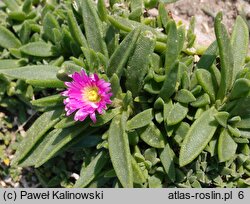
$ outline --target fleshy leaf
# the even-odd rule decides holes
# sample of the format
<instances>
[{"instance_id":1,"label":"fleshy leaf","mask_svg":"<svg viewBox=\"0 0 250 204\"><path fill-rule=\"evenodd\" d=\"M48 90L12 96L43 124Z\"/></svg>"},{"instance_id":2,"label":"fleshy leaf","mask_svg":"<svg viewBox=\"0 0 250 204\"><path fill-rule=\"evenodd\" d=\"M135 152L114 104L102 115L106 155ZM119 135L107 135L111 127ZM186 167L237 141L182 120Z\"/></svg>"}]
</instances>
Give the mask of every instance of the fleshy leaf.
<instances>
[{"instance_id":1,"label":"fleshy leaf","mask_svg":"<svg viewBox=\"0 0 250 204\"><path fill-rule=\"evenodd\" d=\"M203 88L206 93L210 96L211 100L211 101L215 101L216 89L213 83L213 81L212 76L210 72L204 69L198 69L196 72L196 76L199 83Z\"/></svg>"},{"instance_id":2,"label":"fleshy leaf","mask_svg":"<svg viewBox=\"0 0 250 204\"><path fill-rule=\"evenodd\" d=\"M79 125L63 129L55 129L50 132L43 137L36 145L35 149L30 151L26 158L21 161L20 165L23 166L29 166L34 165L36 168L42 165L50 159L55 156L59 153L65 151L65 145L72 141L78 135L85 130L88 125L84 125L84 126L77 124ZM84 134L80 136L84 137Z\"/></svg>"},{"instance_id":3,"label":"fleshy leaf","mask_svg":"<svg viewBox=\"0 0 250 204\"><path fill-rule=\"evenodd\" d=\"M130 58L127 65L126 78L126 85L127 89L131 91L134 97L138 96L138 95L142 88L144 83L144 78L148 71L149 61L149 57L153 52L155 44L155 37L153 33L149 31L142 31L137 41L135 49L133 54Z\"/></svg>"},{"instance_id":4,"label":"fleshy leaf","mask_svg":"<svg viewBox=\"0 0 250 204\"><path fill-rule=\"evenodd\" d=\"M232 138L228 133L226 129L224 129L221 133L219 137L218 144L218 155L220 162L224 162L231 159L235 154L236 153L237 145Z\"/></svg>"},{"instance_id":5,"label":"fleshy leaf","mask_svg":"<svg viewBox=\"0 0 250 204\"><path fill-rule=\"evenodd\" d=\"M195 100L197 101L191 102L191 106L196 107L203 107L209 104L210 104L210 98L208 94L206 93L202 95Z\"/></svg>"},{"instance_id":6,"label":"fleshy leaf","mask_svg":"<svg viewBox=\"0 0 250 204\"><path fill-rule=\"evenodd\" d=\"M57 105L61 105L61 104L63 101L63 96L59 94L54 95L45 97L35 100L31 101L31 104L35 106L41 107L45 107Z\"/></svg>"},{"instance_id":7,"label":"fleshy leaf","mask_svg":"<svg viewBox=\"0 0 250 204\"><path fill-rule=\"evenodd\" d=\"M104 167L108 160L107 158L108 158L105 152L106 151L101 151L90 163L87 167L82 168L79 178L74 186L74 188L83 188L87 186L93 179L97 177L97 176L101 171L103 167Z\"/></svg>"},{"instance_id":8,"label":"fleshy leaf","mask_svg":"<svg viewBox=\"0 0 250 204\"><path fill-rule=\"evenodd\" d=\"M165 148L164 149L160 155L160 159L167 174L171 181L174 182L175 180L175 165L173 160L174 158L174 153L172 149L170 148L169 144L166 144Z\"/></svg>"},{"instance_id":9,"label":"fleshy leaf","mask_svg":"<svg viewBox=\"0 0 250 204\"><path fill-rule=\"evenodd\" d=\"M115 171L117 176L123 187L128 188L134 187L133 186L133 172L131 162L131 155L130 153L128 137L125 131L126 125L126 119L127 117L125 112L122 113L124 114L115 116L112 121L109 130L109 135L108 140L110 157Z\"/></svg>"},{"instance_id":10,"label":"fleshy leaf","mask_svg":"<svg viewBox=\"0 0 250 204\"><path fill-rule=\"evenodd\" d=\"M123 69L127 62L129 57L134 50L138 37L140 33L140 28L137 28L132 31L126 36L118 47L115 51L110 58L108 65L107 74L110 78L114 74L118 74L116 75L120 78L123 73Z\"/></svg>"},{"instance_id":11,"label":"fleshy leaf","mask_svg":"<svg viewBox=\"0 0 250 204\"><path fill-rule=\"evenodd\" d=\"M164 65L166 70L170 70L170 69L177 59L180 49L179 51L179 47L177 31L176 23L172 20L170 22L169 20L167 27L168 25L169 31L168 36L166 44L167 44L167 47L165 53L165 65Z\"/></svg>"},{"instance_id":12,"label":"fleshy leaf","mask_svg":"<svg viewBox=\"0 0 250 204\"><path fill-rule=\"evenodd\" d=\"M177 62L173 64L172 64L170 68L167 72L165 80L161 89L159 95L164 101L167 101L172 95L175 91L176 84L177 82L179 67L179 63Z\"/></svg>"},{"instance_id":13,"label":"fleshy leaf","mask_svg":"<svg viewBox=\"0 0 250 204\"><path fill-rule=\"evenodd\" d=\"M20 68L6 69L0 69L0 73L4 74L4 75L18 79L28 80L28 83L44 87L65 87L63 82L57 79L56 75L59 69L59 67L48 65L28 65L30 66L18 67Z\"/></svg>"},{"instance_id":14,"label":"fleshy leaf","mask_svg":"<svg viewBox=\"0 0 250 204\"><path fill-rule=\"evenodd\" d=\"M241 121L239 121L236 125L237 128L248 129L250 129L250 117L246 118L242 118Z\"/></svg>"},{"instance_id":15,"label":"fleshy leaf","mask_svg":"<svg viewBox=\"0 0 250 204\"><path fill-rule=\"evenodd\" d=\"M21 42L16 38L14 34L4 27L0 25L0 47L7 48L7 49L14 48L19 48L21 46Z\"/></svg>"},{"instance_id":16,"label":"fleshy leaf","mask_svg":"<svg viewBox=\"0 0 250 204\"><path fill-rule=\"evenodd\" d=\"M221 83L217 94L217 98L223 100L232 86L232 81L234 66L234 60L233 55L232 48L228 34L224 24L222 24L222 12L221 12L216 16L215 21L215 32L218 45L219 49L219 53L221 62Z\"/></svg>"},{"instance_id":17,"label":"fleshy leaf","mask_svg":"<svg viewBox=\"0 0 250 204\"><path fill-rule=\"evenodd\" d=\"M182 104L177 102L177 103L174 104L172 108L167 117L167 125L172 126L170 125L175 125L182 121L186 116L188 112L188 109L186 105Z\"/></svg>"},{"instance_id":18,"label":"fleshy leaf","mask_svg":"<svg viewBox=\"0 0 250 204\"><path fill-rule=\"evenodd\" d=\"M139 184L145 183L146 181L146 179L143 173L143 172L138 164L134 158L134 157L131 156L131 160L133 172L133 182Z\"/></svg>"},{"instance_id":19,"label":"fleshy leaf","mask_svg":"<svg viewBox=\"0 0 250 204\"><path fill-rule=\"evenodd\" d=\"M248 93L250 93L250 81L249 79L241 78L239 80L238 78L235 82L229 97L231 99L229 100L234 100L242 97L247 96Z\"/></svg>"},{"instance_id":20,"label":"fleshy leaf","mask_svg":"<svg viewBox=\"0 0 250 204\"><path fill-rule=\"evenodd\" d=\"M112 120L114 117L120 113L121 113L121 108L117 108L109 110L108 111L101 115L98 115L97 118L97 122L91 125L93 127L97 127L105 124Z\"/></svg>"},{"instance_id":21,"label":"fleshy leaf","mask_svg":"<svg viewBox=\"0 0 250 204\"><path fill-rule=\"evenodd\" d=\"M214 115L214 116L218 123L224 127L225 129L227 126L227 122L229 117L229 113L227 112L219 112Z\"/></svg>"},{"instance_id":22,"label":"fleshy leaf","mask_svg":"<svg viewBox=\"0 0 250 204\"><path fill-rule=\"evenodd\" d=\"M60 29L60 28L59 24L57 20L53 14L50 13L52 12L47 12L43 19L43 27L44 35L51 41L55 43L56 41L53 34L52 35L52 30L55 29Z\"/></svg>"},{"instance_id":23,"label":"fleshy leaf","mask_svg":"<svg viewBox=\"0 0 250 204\"><path fill-rule=\"evenodd\" d=\"M32 56L41 57L49 57L53 55L51 51L51 45L47 43L43 42L33 42L29 43L21 47L20 48L21 52L28 55Z\"/></svg>"},{"instance_id":24,"label":"fleshy leaf","mask_svg":"<svg viewBox=\"0 0 250 204\"><path fill-rule=\"evenodd\" d=\"M69 30L72 36L78 44L79 43L81 46L88 47L87 42L87 41L80 28L78 25L76 20L72 11L68 11L68 18Z\"/></svg>"},{"instance_id":25,"label":"fleshy leaf","mask_svg":"<svg viewBox=\"0 0 250 204\"><path fill-rule=\"evenodd\" d=\"M140 134L140 138L146 143L152 147L159 148L164 148L165 146L165 140L161 132L160 131L152 121L149 125L138 130L139 134Z\"/></svg>"},{"instance_id":26,"label":"fleshy leaf","mask_svg":"<svg viewBox=\"0 0 250 204\"><path fill-rule=\"evenodd\" d=\"M246 56L248 52L249 36L249 32L248 27L244 20L243 20L241 16L237 16L235 24L233 30L231 38L232 49L234 58L234 65L233 76L233 80L234 82L235 78L240 71L244 68L243 65L245 61Z\"/></svg>"},{"instance_id":27,"label":"fleshy leaf","mask_svg":"<svg viewBox=\"0 0 250 204\"><path fill-rule=\"evenodd\" d=\"M183 103L187 103L194 102L196 99L192 93L186 89L182 89L178 91L175 97L175 101L176 100L179 102Z\"/></svg>"},{"instance_id":28,"label":"fleshy leaf","mask_svg":"<svg viewBox=\"0 0 250 204\"><path fill-rule=\"evenodd\" d=\"M127 122L127 130L130 130L140 128L145 126L149 124L152 120L154 116L153 117L153 112L152 108L148 109L147 109L141 112L136 115L131 119Z\"/></svg>"},{"instance_id":29,"label":"fleshy leaf","mask_svg":"<svg viewBox=\"0 0 250 204\"><path fill-rule=\"evenodd\" d=\"M14 164L16 164L23 159L36 144L43 135L52 127L59 121L59 117L62 112L62 110L57 110L55 111L51 111L43 113L33 124L29 129L25 138L18 147L17 151L16 152L14 160L11 162Z\"/></svg>"},{"instance_id":30,"label":"fleshy leaf","mask_svg":"<svg viewBox=\"0 0 250 204\"><path fill-rule=\"evenodd\" d=\"M204 69L209 70L210 66L211 67L217 56L218 48L217 41L214 41L206 50L204 54L201 57L197 64L197 67L201 69Z\"/></svg>"},{"instance_id":31,"label":"fleshy leaf","mask_svg":"<svg viewBox=\"0 0 250 204\"><path fill-rule=\"evenodd\" d=\"M196 158L206 146L212 138L217 128L218 124L215 120L213 115L217 112L214 107L212 107L206 111L193 123L188 132L182 144L180 152L179 161L180 166L184 166L188 164Z\"/></svg>"},{"instance_id":32,"label":"fleshy leaf","mask_svg":"<svg viewBox=\"0 0 250 204\"><path fill-rule=\"evenodd\" d=\"M106 45L103 38L103 34L101 21L98 15L93 1L91 0L83 0L85 1L81 1L81 8L83 20L85 31L85 33L89 47L96 51L97 52L99 52L105 55L106 56L108 56L107 46Z\"/></svg>"}]
</instances>

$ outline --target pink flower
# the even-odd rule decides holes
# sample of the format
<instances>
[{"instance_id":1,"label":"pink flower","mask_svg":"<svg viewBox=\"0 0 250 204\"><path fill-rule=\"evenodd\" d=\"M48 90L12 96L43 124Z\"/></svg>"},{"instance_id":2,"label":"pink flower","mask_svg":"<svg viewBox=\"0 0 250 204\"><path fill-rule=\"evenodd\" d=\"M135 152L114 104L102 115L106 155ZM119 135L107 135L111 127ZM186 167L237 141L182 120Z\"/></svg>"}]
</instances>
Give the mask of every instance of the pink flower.
<instances>
[{"instance_id":1,"label":"pink flower","mask_svg":"<svg viewBox=\"0 0 250 204\"><path fill-rule=\"evenodd\" d=\"M96 120L96 115L95 111L102 115L104 110L108 109L106 105L112 103L110 99L112 95L111 90L110 83L104 80L99 78L97 74L92 74L91 73L89 77L84 70L81 70L80 73L76 72L70 76L73 80L70 82L64 82L68 89L61 94L67 97L64 101L66 114L68 116L72 114L72 113L76 111L74 118L74 120L78 121L83 121L89 115L91 119L95 124Z\"/></svg>"}]
</instances>

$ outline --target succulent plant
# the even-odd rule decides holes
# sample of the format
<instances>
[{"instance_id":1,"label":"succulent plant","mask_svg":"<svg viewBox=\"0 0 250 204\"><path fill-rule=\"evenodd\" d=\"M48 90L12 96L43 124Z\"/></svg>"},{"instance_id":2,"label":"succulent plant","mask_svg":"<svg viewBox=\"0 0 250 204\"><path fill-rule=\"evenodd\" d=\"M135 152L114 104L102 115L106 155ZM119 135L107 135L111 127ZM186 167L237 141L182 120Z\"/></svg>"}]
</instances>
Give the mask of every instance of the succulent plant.
<instances>
[{"instance_id":1,"label":"succulent plant","mask_svg":"<svg viewBox=\"0 0 250 204\"><path fill-rule=\"evenodd\" d=\"M98 0L97 4L92 0L59 1L5 0L0 5L1 16L7 21L0 21L0 73L13 83L24 82L34 90L33 100L28 101L40 114L29 129L26 136L18 147L12 165L41 167L53 158L70 151L82 152L83 164L79 167L80 177L72 186L77 187L101 187L105 186L126 187L245 187L250 185L250 164L249 149L250 127L250 69L248 53L248 28L242 17L237 17L231 37L227 32L222 20L222 12L215 17L215 30L216 40L206 49L195 44L194 24L187 30L181 22L176 23L167 12L163 2L135 0L110 0L108 5L102 0ZM80 116L76 118L66 115L63 100L68 100L60 93L73 84L71 76L79 77L81 71L111 84L112 103L97 114L96 119ZM94 94L95 99L89 98L93 106L103 97L95 86L90 94ZM158 6L159 15L155 17L149 16L147 10L154 6ZM69 98L71 94L63 94Z\"/></svg>"}]
</instances>

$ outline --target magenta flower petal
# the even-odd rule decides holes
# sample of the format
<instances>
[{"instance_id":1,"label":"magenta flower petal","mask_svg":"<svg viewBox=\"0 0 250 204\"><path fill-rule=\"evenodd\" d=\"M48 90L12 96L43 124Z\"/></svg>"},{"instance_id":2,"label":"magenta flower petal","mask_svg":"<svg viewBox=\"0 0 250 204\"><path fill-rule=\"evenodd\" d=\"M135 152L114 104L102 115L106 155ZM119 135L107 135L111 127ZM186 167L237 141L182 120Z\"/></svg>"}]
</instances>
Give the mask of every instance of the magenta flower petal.
<instances>
[{"instance_id":1,"label":"magenta flower petal","mask_svg":"<svg viewBox=\"0 0 250 204\"><path fill-rule=\"evenodd\" d=\"M95 124L96 120L96 112L101 115L107 108L107 104L111 104L113 102L109 99L112 95L111 90L111 84L102 79L99 78L97 74L92 74L88 76L84 70L81 70L80 73L76 72L71 75L72 81L70 82L65 82L67 89L60 94L67 97L64 101L66 114L68 116L72 114L72 113L76 111L74 118L77 121L81 121L85 120L88 115L91 119Z\"/></svg>"},{"instance_id":2,"label":"magenta flower petal","mask_svg":"<svg viewBox=\"0 0 250 204\"><path fill-rule=\"evenodd\" d=\"M96 117L95 112L91 114L90 113L90 117L93 122L96 123Z\"/></svg>"}]
</instances>

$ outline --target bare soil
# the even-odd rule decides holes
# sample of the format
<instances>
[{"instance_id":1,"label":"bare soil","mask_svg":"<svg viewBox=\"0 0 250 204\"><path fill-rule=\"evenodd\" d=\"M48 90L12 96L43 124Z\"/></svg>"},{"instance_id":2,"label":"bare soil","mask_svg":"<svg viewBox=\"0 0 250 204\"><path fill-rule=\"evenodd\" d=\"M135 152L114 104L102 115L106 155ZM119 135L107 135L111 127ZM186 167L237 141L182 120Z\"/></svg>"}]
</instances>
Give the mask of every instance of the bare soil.
<instances>
[{"instance_id":1,"label":"bare soil","mask_svg":"<svg viewBox=\"0 0 250 204\"><path fill-rule=\"evenodd\" d=\"M190 20L193 15L195 17L196 21L195 31L197 35L197 43L203 45L208 45L215 40L214 29L213 27L215 15L220 11L224 12L223 13L223 21L228 29L229 33L232 31L232 28L237 15L244 15L247 21L250 17L250 0L181 0L175 3L167 5L167 9L171 11L175 20L177 21L181 20L185 24L188 26Z\"/></svg>"}]
</instances>

